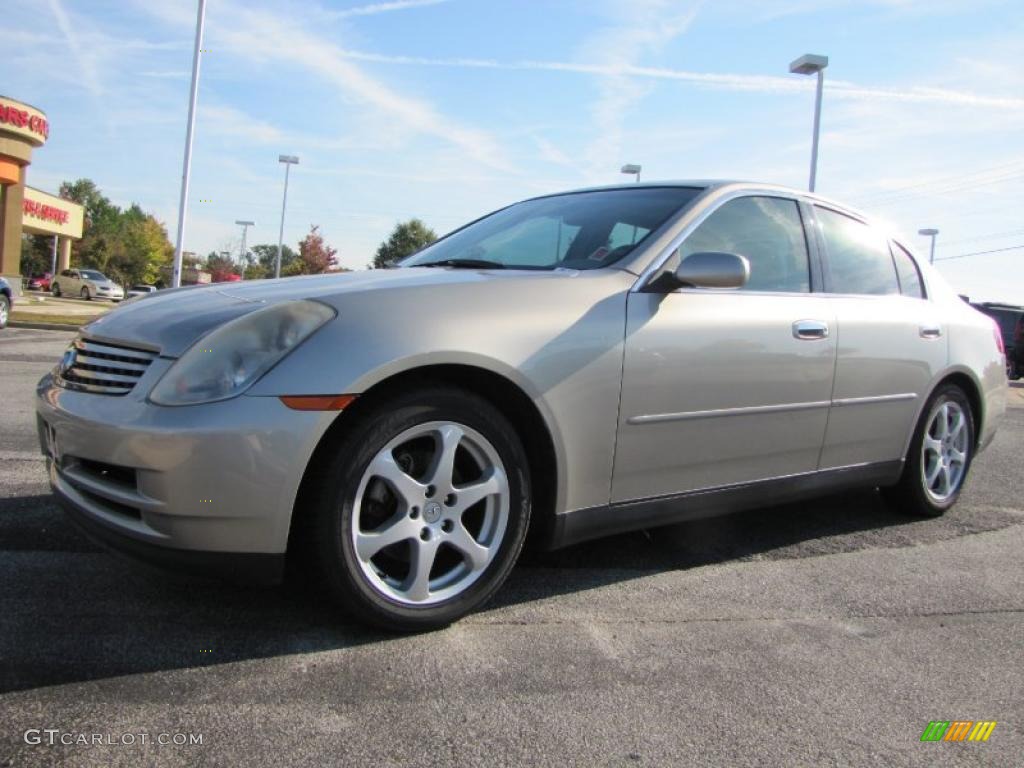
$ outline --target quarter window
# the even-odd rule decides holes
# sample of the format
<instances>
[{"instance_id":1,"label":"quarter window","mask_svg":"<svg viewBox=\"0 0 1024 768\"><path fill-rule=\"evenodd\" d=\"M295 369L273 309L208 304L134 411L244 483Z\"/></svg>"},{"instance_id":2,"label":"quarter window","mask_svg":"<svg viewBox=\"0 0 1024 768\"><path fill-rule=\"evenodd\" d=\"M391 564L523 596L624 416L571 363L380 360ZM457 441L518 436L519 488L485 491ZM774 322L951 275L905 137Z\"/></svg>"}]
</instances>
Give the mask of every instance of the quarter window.
<instances>
[{"instance_id":1,"label":"quarter window","mask_svg":"<svg viewBox=\"0 0 1024 768\"><path fill-rule=\"evenodd\" d=\"M815 207L827 253L829 274L831 280L830 291L834 293L880 295L899 294L900 290L893 261L885 240L871 227L853 218L825 208Z\"/></svg>"},{"instance_id":2,"label":"quarter window","mask_svg":"<svg viewBox=\"0 0 1024 768\"><path fill-rule=\"evenodd\" d=\"M750 279L742 290L777 292L810 292L809 259L804 228L797 203L792 200L774 197L758 196L739 198L725 203L696 228L681 246L678 254L680 259L699 252L727 252L745 256L750 262Z\"/></svg>"},{"instance_id":3,"label":"quarter window","mask_svg":"<svg viewBox=\"0 0 1024 768\"><path fill-rule=\"evenodd\" d=\"M899 279L900 291L902 295L917 298L925 298L922 281L917 267L912 257L898 244L892 243L892 253Z\"/></svg>"}]
</instances>

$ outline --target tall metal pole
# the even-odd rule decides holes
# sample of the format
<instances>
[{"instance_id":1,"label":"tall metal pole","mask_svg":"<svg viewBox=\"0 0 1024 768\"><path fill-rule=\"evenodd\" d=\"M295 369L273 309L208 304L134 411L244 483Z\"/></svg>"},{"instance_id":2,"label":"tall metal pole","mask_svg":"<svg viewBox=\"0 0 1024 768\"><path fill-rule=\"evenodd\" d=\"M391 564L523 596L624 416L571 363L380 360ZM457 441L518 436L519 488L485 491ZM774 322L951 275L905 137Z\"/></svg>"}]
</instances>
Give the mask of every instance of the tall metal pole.
<instances>
[{"instance_id":1,"label":"tall metal pole","mask_svg":"<svg viewBox=\"0 0 1024 768\"><path fill-rule=\"evenodd\" d=\"M817 72L817 81L812 146L809 186L809 191L814 192L816 184L816 178L820 125L820 121L823 91L824 70L820 68Z\"/></svg>"},{"instance_id":2,"label":"tall metal pole","mask_svg":"<svg viewBox=\"0 0 1024 768\"><path fill-rule=\"evenodd\" d=\"M50 276L51 283L57 272L58 248L58 236L54 234L53 240L52 255L51 278Z\"/></svg>"},{"instance_id":3,"label":"tall metal pole","mask_svg":"<svg viewBox=\"0 0 1024 768\"><path fill-rule=\"evenodd\" d=\"M186 219L186 213L190 178L194 127L200 65L200 53L204 28L206 0L198 0L198 7L188 117L184 157L176 242L172 274L172 287L180 287L181 281L182 261Z\"/></svg>"},{"instance_id":4,"label":"tall metal pole","mask_svg":"<svg viewBox=\"0 0 1024 768\"><path fill-rule=\"evenodd\" d=\"M240 251L240 261L242 272L242 279L244 279L244 273L247 263L247 250L246 246L247 242L247 230L249 226L254 226L254 222L246 220L236 220L236 225L242 226L242 235Z\"/></svg>"},{"instance_id":5,"label":"tall metal pole","mask_svg":"<svg viewBox=\"0 0 1024 768\"><path fill-rule=\"evenodd\" d=\"M275 278L280 278L280 273L282 256L283 234L287 197L289 173L291 163L285 162L286 171L282 207L279 236L275 266Z\"/></svg>"}]
</instances>

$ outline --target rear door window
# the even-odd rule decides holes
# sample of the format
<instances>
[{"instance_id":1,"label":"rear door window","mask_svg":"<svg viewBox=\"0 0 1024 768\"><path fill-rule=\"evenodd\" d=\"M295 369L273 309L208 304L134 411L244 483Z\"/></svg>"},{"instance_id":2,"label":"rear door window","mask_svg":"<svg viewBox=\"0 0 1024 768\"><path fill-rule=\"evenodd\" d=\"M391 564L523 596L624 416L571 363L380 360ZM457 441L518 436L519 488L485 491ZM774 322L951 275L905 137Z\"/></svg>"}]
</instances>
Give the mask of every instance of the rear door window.
<instances>
[{"instance_id":1,"label":"rear door window","mask_svg":"<svg viewBox=\"0 0 1024 768\"><path fill-rule=\"evenodd\" d=\"M815 206L816 214L826 249L828 272L830 276L830 292L844 294L887 295L900 293L895 266L885 238L868 225L854 218L826 208Z\"/></svg>"}]
</instances>

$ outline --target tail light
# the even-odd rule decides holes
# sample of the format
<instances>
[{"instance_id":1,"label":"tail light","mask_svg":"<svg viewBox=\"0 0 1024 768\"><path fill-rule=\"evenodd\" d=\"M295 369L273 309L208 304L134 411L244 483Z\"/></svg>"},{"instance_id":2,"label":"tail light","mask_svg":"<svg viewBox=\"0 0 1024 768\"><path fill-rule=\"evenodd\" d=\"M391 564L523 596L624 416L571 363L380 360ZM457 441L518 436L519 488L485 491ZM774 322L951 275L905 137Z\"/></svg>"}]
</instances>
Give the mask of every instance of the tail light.
<instances>
[{"instance_id":1,"label":"tail light","mask_svg":"<svg viewBox=\"0 0 1024 768\"><path fill-rule=\"evenodd\" d=\"M996 342L997 349L1000 355L1005 355L1006 351L1002 334L1000 327L994 319L990 318L994 337ZM1018 335L1020 332L1020 328L1018 328Z\"/></svg>"}]
</instances>

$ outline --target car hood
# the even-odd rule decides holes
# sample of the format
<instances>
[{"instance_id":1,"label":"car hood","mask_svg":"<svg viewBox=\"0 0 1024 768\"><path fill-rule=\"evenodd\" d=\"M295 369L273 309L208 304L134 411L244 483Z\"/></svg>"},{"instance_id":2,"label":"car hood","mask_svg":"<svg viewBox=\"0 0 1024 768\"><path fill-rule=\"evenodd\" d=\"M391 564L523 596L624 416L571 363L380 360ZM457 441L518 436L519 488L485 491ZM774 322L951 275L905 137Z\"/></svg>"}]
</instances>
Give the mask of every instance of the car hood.
<instances>
[{"instance_id":1,"label":"car hood","mask_svg":"<svg viewBox=\"0 0 1024 768\"><path fill-rule=\"evenodd\" d=\"M208 332L238 317L276 303L305 299L319 300L332 305L343 315L345 295L355 292L387 291L399 288L423 287L529 277L552 277L551 271L481 270L438 268L401 268L230 283L222 283L165 290L133 300L106 314L84 327L83 332L88 337L111 342L120 342L155 349L164 357L177 357Z\"/></svg>"}]
</instances>

